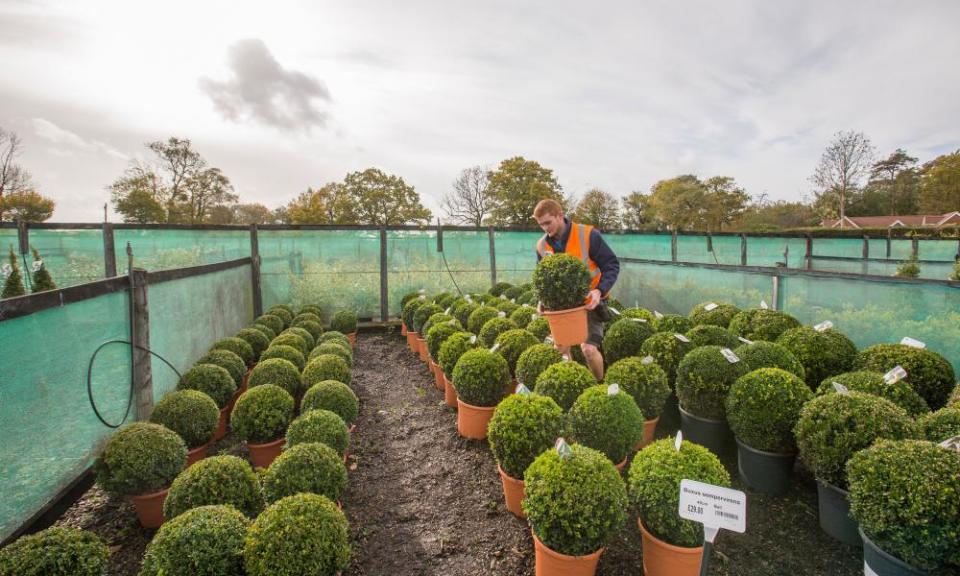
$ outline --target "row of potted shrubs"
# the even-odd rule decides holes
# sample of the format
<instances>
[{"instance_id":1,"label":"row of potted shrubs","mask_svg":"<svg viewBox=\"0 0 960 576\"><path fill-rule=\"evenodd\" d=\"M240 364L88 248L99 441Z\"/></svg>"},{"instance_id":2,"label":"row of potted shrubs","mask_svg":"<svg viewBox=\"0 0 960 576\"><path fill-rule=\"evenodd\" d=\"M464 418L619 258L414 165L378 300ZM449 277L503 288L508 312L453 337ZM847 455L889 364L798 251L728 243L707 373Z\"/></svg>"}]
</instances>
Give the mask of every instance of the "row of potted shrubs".
<instances>
[{"instance_id":1,"label":"row of potted shrubs","mask_svg":"<svg viewBox=\"0 0 960 576\"><path fill-rule=\"evenodd\" d=\"M350 555L346 520L338 502L347 482L346 455L360 402L350 387L353 345L357 319L351 312L338 312L324 332L321 309L307 305L296 316L289 306L276 306L234 337L221 340L181 378L176 388L157 403L149 422L130 423L111 437L95 463L98 484L107 492L154 504L151 508L138 506L138 516L145 527L161 527L146 550L140 574L269 574L298 573L335 574L347 565ZM21 539L0 552L0 575L9 566L18 574L102 574L106 559L105 549L94 534L58 527ZM208 446L226 432L227 420L232 431L247 444L254 466L237 456L222 455L205 458Z\"/></svg>"}]
</instances>

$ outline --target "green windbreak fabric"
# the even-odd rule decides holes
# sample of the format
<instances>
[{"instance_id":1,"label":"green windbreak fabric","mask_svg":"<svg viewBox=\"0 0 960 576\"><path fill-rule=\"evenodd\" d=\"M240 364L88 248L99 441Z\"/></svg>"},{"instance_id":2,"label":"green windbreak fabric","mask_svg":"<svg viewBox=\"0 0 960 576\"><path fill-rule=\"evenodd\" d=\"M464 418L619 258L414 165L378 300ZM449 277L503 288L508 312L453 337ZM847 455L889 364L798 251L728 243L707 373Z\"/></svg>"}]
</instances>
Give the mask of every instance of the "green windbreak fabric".
<instances>
[{"instance_id":1,"label":"green windbreak fabric","mask_svg":"<svg viewBox=\"0 0 960 576\"><path fill-rule=\"evenodd\" d=\"M133 252L135 266L150 271L156 271L228 261L250 256L250 230L210 230L114 229L114 239L118 274L124 274L128 266L126 247L128 242Z\"/></svg>"},{"instance_id":2,"label":"green windbreak fabric","mask_svg":"<svg viewBox=\"0 0 960 576\"><path fill-rule=\"evenodd\" d=\"M604 239L615 253L621 257L671 261L671 235L658 235L648 234L644 235L604 233ZM498 239L498 262L499 260L499 237Z\"/></svg>"},{"instance_id":3,"label":"green windbreak fabric","mask_svg":"<svg viewBox=\"0 0 960 576\"><path fill-rule=\"evenodd\" d=\"M88 282L104 278L105 272L102 232L98 230L60 230L30 229L28 235L30 246L38 250L57 287L65 287ZM27 264L31 263L33 255L27 254Z\"/></svg>"},{"instance_id":4,"label":"green windbreak fabric","mask_svg":"<svg viewBox=\"0 0 960 576\"><path fill-rule=\"evenodd\" d=\"M233 335L253 320L253 309L250 265L246 265L226 270L148 285L148 304L150 316L150 348L168 361L182 373L191 367L196 360L204 354L216 340ZM177 376L163 361L151 356L154 402L176 387Z\"/></svg>"},{"instance_id":5,"label":"green windbreak fabric","mask_svg":"<svg viewBox=\"0 0 960 576\"><path fill-rule=\"evenodd\" d=\"M960 250L960 242L954 238L950 240L920 240L918 250L919 258L923 260L934 260L953 261Z\"/></svg>"},{"instance_id":6,"label":"green windbreak fabric","mask_svg":"<svg viewBox=\"0 0 960 576\"><path fill-rule=\"evenodd\" d=\"M13 532L89 466L95 446L111 430L98 420L91 408L86 383L88 362L98 346L113 339L129 340L128 326L129 306L126 292L103 296L0 322L0 438L0 476L3 480L0 496L0 540ZM124 419L130 392L130 346L112 343L98 354L92 370L92 390L98 408L108 422L118 423ZM134 417L131 409L128 423Z\"/></svg>"},{"instance_id":7,"label":"green windbreak fabric","mask_svg":"<svg viewBox=\"0 0 960 576\"><path fill-rule=\"evenodd\" d=\"M10 228L0 228L0 253L1 254L5 263L10 249L12 248L16 254L19 249L19 243L17 230Z\"/></svg>"},{"instance_id":8,"label":"green windbreak fabric","mask_svg":"<svg viewBox=\"0 0 960 576\"><path fill-rule=\"evenodd\" d=\"M842 260L824 260L813 258L811 268L816 270L885 276L894 276L901 261L893 260L886 261ZM919 278L925 278L943 280L949 279L953 271L953 264L949 262L937 262L933 263L921 262L920 267Z\"/></svg>"},{"instance_id":9,"label":"green windbreak fabric","mask_svg":"<svg viewBox=\"0 0 960 576\"><path fill-rule=\"evenodd\" d=\"M498 282L508 282L514 284L523 284L531 281L531 275L537 263L536 244L543 234L536 232L498 232L495 235L496 265Z\"/></svg>"}]
</instances>

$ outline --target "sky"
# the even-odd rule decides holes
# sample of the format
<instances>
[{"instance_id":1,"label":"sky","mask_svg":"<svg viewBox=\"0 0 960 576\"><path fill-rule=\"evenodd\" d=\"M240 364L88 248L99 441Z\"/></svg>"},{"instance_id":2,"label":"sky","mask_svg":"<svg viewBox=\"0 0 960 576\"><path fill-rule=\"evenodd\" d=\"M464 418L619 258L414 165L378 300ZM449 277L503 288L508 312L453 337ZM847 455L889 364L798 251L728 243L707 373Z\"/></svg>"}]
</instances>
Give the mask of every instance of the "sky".
<instances>
[{"instance_id":1,"label":"sky","mask_svg":"<svg viewBox=\"0 0 960 576\"><path fill-rule=\"evenodd\" d=\"M579 195L596 186L620 197L681 174L733 176L752 196L796 201L812 193L809 179L825 146L838 130L863 131L883 156L900 147L923 161L960 148L959 2L955 0L892 1L640 0L610 2L413 0L296 1L0 0L0 127L19 134L25 146L19 162L32 173L39 191L57 201L53 222L101 221L109 186L133 161L149 159L146 142L186 137L211 165L222 169L243 201L280 207L305 190L372 166L403 177L441 218L440 201L462 169L476 165L495 167L501 160L519 155L552 169L566 192Z\"/></svg>"}]
</instances>

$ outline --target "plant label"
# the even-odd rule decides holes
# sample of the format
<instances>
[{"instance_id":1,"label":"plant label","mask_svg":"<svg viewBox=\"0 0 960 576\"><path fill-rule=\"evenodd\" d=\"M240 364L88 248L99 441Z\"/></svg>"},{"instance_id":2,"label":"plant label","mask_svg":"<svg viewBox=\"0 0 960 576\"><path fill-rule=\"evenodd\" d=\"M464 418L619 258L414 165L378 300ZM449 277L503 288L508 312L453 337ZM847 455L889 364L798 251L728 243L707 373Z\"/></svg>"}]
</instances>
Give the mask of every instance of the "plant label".
<instances>
[{"instance_id":1,"label":"plant label","mask_svg":"<svg viewBox=\"0 0 960 576\"><path fill-rule=\"evenodd\" d=\"M37 260L33 262L32 267L32 271L35 273L39 271L43 266L43 261L41 260Z\"/></svg>"},{"instance_id":2,"label":"plant label","mask_svg":"<svg viewBox=\"0 0 960 576\"><path fill-rule=\"evenodd\" d=\"M654 358L649 355L642 358L641 361L642 364L646 365L650 364L654 362Z\"/></svg>"},{"instance_id":3,"label":"plant label","mask_svg":"<svg viewBox=\"0 0 960 576\"><path fill-rule=\"evenodd\" d=\"M824 332L829 329L833 328L833 323L828 320L818 324L813 327L817 332Z\"/></svg>"},{"instance_id":4,"label":"plant label","mask_svg":"<svg viewBox=\"0 0 960 576\"><path fill-rule=\"evenodd\" d=\"M717 308L718 306L715 302L710 302L704 306L704 310L709 312Z\"/></svg>"},{"instance_id":5,"label":"plant label","mask_svg":"<svg viewBox=\"0 0 960 576\"><path fill-rule=\"evenodd\" d=\"M880 576L866 563L868 562L864 561L864 576Z\"/></svg>"},{"instance_id":6,"label":"plant label","mask_svg":"<svg viewBox=\"0 0 960 576\"><path fill-rule=\"evenodd\" d=\"M740 361L740 359L733 351L728 348L722 348L721 353L730 364L736 363Z\"/></svg>"},{"instance_id":7,"label":"plant label","mask_svg":"<svg viewBox=\"0 0 960 576\"><path fill-rule=\"evenodd\" d=\"M515 304L516 303L516 299L514 298L512 298L509 300L510 302Z\"/></svg>"},{"instance_id":8,"label":"plant label","mask_svg":"<svg viewBox=\"0 0 960 576\"><path fill-rule=\"evenodd\" d=\"M607 394L611 396L614 396L620 393L620 388L618 384L617 383L613 383L608 386L607 390Z\"/></svg>"},{"instance_id":9,"label":"plant label","mask_svg":"<svg viewBox=\"0 0 960 576\"><path fill-rule=\"evenodd\" d=\"M955 451L960 452L960 435L948 439L938 444L938 446L946 449Z\"/></svg>"},{"instance_id":10,"label":"plant label","mask_svg":"<svg viewBox=\"0 0 960 576\"><path fill-rule=\"evenodd\" d=\"M764 310L770 309L769 308L769 307L765 300L761 300L760 304L760 308Z\"/></svg>"},{"instance_id":11,"label":"plant label","mask_svg":"<svg viewBox=\"0 0 960 576\"><path fill-rule=\"evenodd\" d=\"M452 319L448 321L447 324L452 326L456 326L458 322L456 319Z\"/></svg>"},{"instance_id":12,"label":"plant label","mask_svg":"<svg viewBox=\"0 0 960 576\"><path fill-rule=\"evenodd\" d=\"M449 315L452 309L452 307L448 307L443 313Z\"/></svg>"},{"instance_id":13,"label":"plant label","mask_svg":"<svg viewBox=\"0 0 960 576\"><path fill-rule=\"evenodd\" d=\"M419 300L424 301L426 300L426 296L424 294L420 294L418 297Z\"/></svg>"},{"instance_id":14,"label":"plant label","mask_svg":"<svg viewBox=\"0 0 960 576\"><path fill-rule=\"evenodd\" d=\"M738 340L743 343L749 345L754 343L754 342L746 338L742 337L738 337Z\"/></svg>"},{"instance_id":15,"label":"plant label","mask_svg":"<svg viewBox=\"0 0 960 576\"><path fill-rule=\"evenodd\" d=\"M521 395L527 395L531 394L531 391L523 384L518 384L515 390L515 393Z\"/></svg>"},{"instance_id":16,"label":"plant label","mask_svg":"<svg viewBox=\"0 0 960 576\"><path fill-rule=\"evenodd\" d=\"M495 342L493 346L490 348L490 352L495 352L499 349L500 345L500 344Z\"/></svg>"},{"instance_id":17,"label":"plant label","mask_svg":"<svg viewBox=\"0 0 960 576\"><path fill-rule=\"evenodd\" d=\"M503 318L507 317L506 316L506 312L502 311L498 312L498 317Z\"/></svg>"},{"instance_id":18,"label":"plant label","mask_svg":"<svg viewBox=\"0 0 960 576\"><path fill-rule=\"evenodd\" d=\"M905 337L901 340L900 344L920 349L925 349L927 345L923 342L909 337Z\"/></svg>"},{"instance_id":19,"label":"plant label","mask_svg":"<svg viewBox=\"0 0 960 576\"><path fill-rule=\"evenodd\" d=\"M553 338L550 336L548 336L544 338L544 343L549 344L553 344L554 342Z\"/></svg>"},{"instance_id":20,"label":"plant label","mask_svg":"<svg viewBox=\"0 0 960 576\"><path fill-rule=\"evenodd\" d=\"M419 294L425 294L426 292L425 288L420 288L418 291Z\"/></svg>"},{"instance_id":21,"label":"plant label","mask_svg":"<svg viewBox=\"0 0 960 576\"><path fill-rule=\"evenodd\" d=\"M12 272L12 267L8 264L3 264L0 268L0 275L1 273L4 278L9 277Z\"/></svg>"},{"instance_id":22,"label":"plant label","mask_svg":"<svg viewBox=\"0 0 960 576\"><path fill-rule=\"evenodd\" d=\"M907 377L907 371L899 365L897 365L892 369L885 374L884 374L883 378L886 384L891 385Z\"/></svg>"},{"instance_id":23,"label":"plant label","mask_svg":"<svg viewBox=\"0 0 960 576\"><path fill-rule=\"evenodd\" d=\"M610 307L608 308L611 313L617 316L621 316L621 312L616 309L617 308Z\"/></svg>"},{"instance_id":24,"label":"plant label","mask_svg":"<svg viewBox=\"0 0 960 576\"><path fill-rule=\"evenodd\" d=\"M469 340L471 344L476 344L477 340L477 336L476 335L472 335Z\"/></svg>"},{"instance_id":25,"label":"plant label","mask_svg":"<svg viewBox=\"0 0 960 576\"><path fill-rule=\"evenodd\" d=\"M571 447L567 443L564 438L561 437L556 440L555 445L555 449L561 459L565 459L569 457L573 454Z\"/></svg>"},{"instance_id":26,"label":"plant label","mask_svg":"<svg viewBox=\"0 0 960 576\"><path fill-rule=\"evenodd\" d=\"M562 361L565 362L569 362L570 360L570 359L569 355L564 354L563 356L562 354Z\"/></svg>"},{"instance_id":27,"label":"plant label","mask_svg":"<svg viewBox=\"0 0 960 576\"><path fill-rule=\"evenodd\" d=\"M654 315L657 320L660 320L664 318L663 314L655 310L654 311Z\"/></svg>"},{"instance_id":28,"label":"plant label","mask_svg":"<svg viewBox=\"0 0 960 576\"><path fill-rule=\"evenodd\" d=\"M679 333L675 333L674 335L676 339L680 341L685 343L689 343L691 341L684 335Z\"/></svg>"},{"instance_id":29,"label":"plant label","mask_svg":"<svg viewBox=\"0 0 960 576\"><path fill-rule=\"evenodd\" d=\"M676 435L674 445L675 445L675 449L678 453L679 452L681 448L683 439L682 431L680 430L679 429Z\"/></svg>"},{"instance_id":30,"label":"plant label","mask_svg":"<svg viewBox=\"0 0 960 576\"><path fill-rule=\"evenodd\" d=\"M842 395L849 395L849 391L847 387L837 382L833 381L831 384L836 392Z\"/></svg>"},{"instance_id":31,"label":"plant label","mask_svg":"<svg viewBox=\"0 0 960 576\"><path fill-rule=\"evenodd\" d=\"M634 322L641 323L646 323L647 321L646 319L642 318L631 318L630 320Z\"/></svg>"},{"instance_id":32,"label":"plant label","mask_svg":"<svg viewBox=\"0 0 960 576\"><path fill-rule=\"evenodd\" d=\"M707 527L729 530L740 533L746 532L746 494L740 491L686 479L682 479L680 489L679 514L681 518L700 523Z\"/></svg>"}]
</instances>

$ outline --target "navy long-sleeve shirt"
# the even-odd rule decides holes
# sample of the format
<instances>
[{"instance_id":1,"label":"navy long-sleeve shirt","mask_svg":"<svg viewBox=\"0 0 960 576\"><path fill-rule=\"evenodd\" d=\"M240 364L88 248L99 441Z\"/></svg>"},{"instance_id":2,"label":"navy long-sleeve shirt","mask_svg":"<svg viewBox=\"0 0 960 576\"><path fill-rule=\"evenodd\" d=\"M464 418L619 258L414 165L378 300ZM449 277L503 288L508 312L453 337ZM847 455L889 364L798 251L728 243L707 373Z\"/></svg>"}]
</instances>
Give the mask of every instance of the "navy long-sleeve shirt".
<instances>
[{"instance_id":1,"label":"navy long-sleeve shirt","mask_svg":"<svg viewBox=\"0 0 960 576\"><path fill-rule=\"evenodd\" d=\"M599 291L604 295L608 294L618 278L620 267L618 258L603 238L599 230L595 227L591 229L589 256L597 265L601 272L601 279L598 286ZM571 232L571 223L569 218L565 218L565 228L558 239L547 235L547 241L555 253L564 252ZM537 252L537 262L542 258Z\"/></svg>"}]
</instances>

